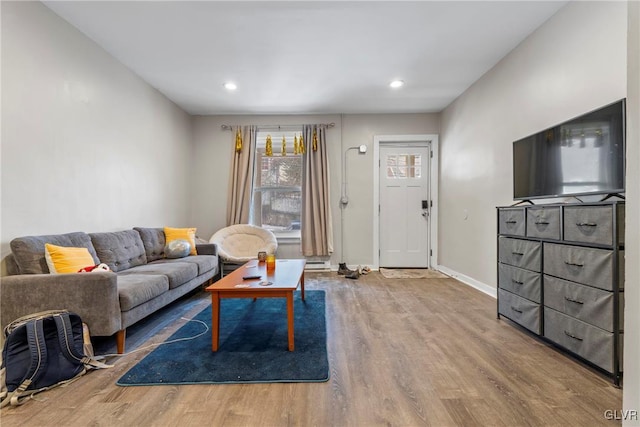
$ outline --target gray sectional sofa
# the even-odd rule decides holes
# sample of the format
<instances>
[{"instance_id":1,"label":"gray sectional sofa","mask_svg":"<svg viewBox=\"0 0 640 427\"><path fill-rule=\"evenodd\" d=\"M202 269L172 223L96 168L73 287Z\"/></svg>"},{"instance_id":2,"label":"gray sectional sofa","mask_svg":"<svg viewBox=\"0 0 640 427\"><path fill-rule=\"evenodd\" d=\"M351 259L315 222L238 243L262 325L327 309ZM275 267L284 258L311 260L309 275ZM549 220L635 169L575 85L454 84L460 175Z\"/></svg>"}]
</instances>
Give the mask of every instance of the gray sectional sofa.
<instances>
[{"instance_id":1,"label":"gray sectional sofa","mask_svg":"<svg viewBox=\"0 0 640 427\"><path fill-rule=\"evenodd\" d=\"M12 240L10 244L12 252L6 259L8 276L2 277L0 284L0 320L2 328L18 317L45 310L64 309L77 313L89 327L92 336L110 336L116 333L118 353L124 353L126 328L196 288L209 283L219 276L219 262L216 245L209 243L196 245L198 255L169 259L164 257L165 236L162 228L135 228L130 230L102 233L90 233L78 232L56 235L23 237ZM50 274L45 259L44 243L70 247L87 247L96 264L105 263L111 268L111 272L64 274Z\"/></svg>"}]
</instances>

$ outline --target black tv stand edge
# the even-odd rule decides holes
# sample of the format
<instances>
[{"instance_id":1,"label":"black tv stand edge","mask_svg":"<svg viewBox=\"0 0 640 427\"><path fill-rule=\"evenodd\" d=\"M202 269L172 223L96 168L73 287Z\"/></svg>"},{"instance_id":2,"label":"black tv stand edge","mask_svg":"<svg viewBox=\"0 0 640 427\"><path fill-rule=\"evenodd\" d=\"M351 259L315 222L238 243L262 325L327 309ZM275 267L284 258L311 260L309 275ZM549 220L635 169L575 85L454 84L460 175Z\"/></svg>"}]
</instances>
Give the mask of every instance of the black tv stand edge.
<instances>
[{"instance_id":1,"label":"black tv stand edge","mask_svg":"<svg viewBox=\"0 0 640 427\"><path fill-rule=\"evenodd\" d=\"M514 204L510 205L510 207L514 207L524 203L528 203L532 205L536 205L531 200L527 199L523 200L522 200Z\"/></svg>"},{"instance_id":2,"label":"black tv stand edge","mask_svg":"<svg viewBox=\"0 0 640 427\"><path fill-rule=\"evenodd\" d=\"M608 194L602 199L599 201L605 201L613 197L617 197L623 200L626 200L624 196L618 193L611 193L609 194Z\"/></svg>"}]
</instances>

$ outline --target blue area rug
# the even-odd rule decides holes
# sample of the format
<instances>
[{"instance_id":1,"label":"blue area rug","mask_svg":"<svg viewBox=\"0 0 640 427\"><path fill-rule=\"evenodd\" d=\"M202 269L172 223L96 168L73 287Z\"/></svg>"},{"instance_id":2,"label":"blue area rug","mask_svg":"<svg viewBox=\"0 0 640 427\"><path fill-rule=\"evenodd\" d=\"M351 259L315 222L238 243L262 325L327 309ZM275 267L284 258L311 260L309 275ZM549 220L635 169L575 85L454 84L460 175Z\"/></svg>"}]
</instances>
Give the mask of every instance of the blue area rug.
<instances>
[{"instance_id":1,"label":"blue area rug","mask_svg":"<svg viewBox=\"0 0 640 427\"><path fill-rule=\"evenodd\" d=\"M294 313L295 352L287 351L287 331L286 298L238 299L221 299L220 343L219 352L211 352L211 331L193 340L181 341L160 346L154 350L117 381L120 386L196 384L288 382L323 382L329 380L329 370L326 346L325 292L320 290L305 291L305 302L301 301L299 291L295 292ZM199 322L188 322L166 341L198 335L206 328ZM203 321L211 327L211 305L197 315L194 319Z\"/></svg>"}]
</instances>

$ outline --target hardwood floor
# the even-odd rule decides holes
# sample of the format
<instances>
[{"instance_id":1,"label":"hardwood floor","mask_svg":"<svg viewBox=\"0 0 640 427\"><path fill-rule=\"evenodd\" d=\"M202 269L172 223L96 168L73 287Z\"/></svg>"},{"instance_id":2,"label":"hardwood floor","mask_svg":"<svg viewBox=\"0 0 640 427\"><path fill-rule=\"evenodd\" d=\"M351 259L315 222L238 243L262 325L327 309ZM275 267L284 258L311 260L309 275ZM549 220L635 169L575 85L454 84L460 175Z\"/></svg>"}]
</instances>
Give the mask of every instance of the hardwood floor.
<instances>
[{"instance_id":1,"label":"hardwood floor","mask_svg":"<svg viewBox=\"0 0 640 427\"><path fill-rule=\"evenodd\" d=\"M114 361L115 368L91 372L69 386L47 391L20 407L1 410L1 426L273 426L288 425L311 426L361 426L382 425L405 426L578 426L612 425L603 415L606 410L621 410L621 393L607 378L562 354L505 321L496 319L494 299L452 279L386 279L375 271L354 281L332 273L306 273L306 288L327 290L327 329L331 377L327 383L159 386L151 387L118 387L114 382L150 350L140 351ZM209 294L199 292L173 305L128 331L127 350L164 340L185 322L180 317L192 317L210 303ZM98 354L115 349L115 337L94 342Z\"/></svg>"}]
</instances>

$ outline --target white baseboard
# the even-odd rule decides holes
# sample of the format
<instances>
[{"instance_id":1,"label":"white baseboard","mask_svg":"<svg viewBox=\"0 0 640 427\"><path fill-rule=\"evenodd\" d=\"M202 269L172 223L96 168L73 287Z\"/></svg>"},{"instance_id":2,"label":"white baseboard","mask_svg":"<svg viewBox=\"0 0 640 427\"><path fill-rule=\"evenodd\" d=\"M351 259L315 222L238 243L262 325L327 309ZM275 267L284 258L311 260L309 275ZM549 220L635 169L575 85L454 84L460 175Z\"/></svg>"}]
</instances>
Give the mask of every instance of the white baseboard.
<instances>
[{"instance_id":1,"label":"white baseboard","mask_svg":"<svg viewBox=\"0 0 640 427\"><path fill-rule=\"evenodd\" d=\"M497 290L493 287L481 282L474 279L461 273L455 271L445 266L440 265L434 268L440 271L445 274L454 278L465 284L474 288L494 298L497 298Z\"/></svg>"}]
</instances>

